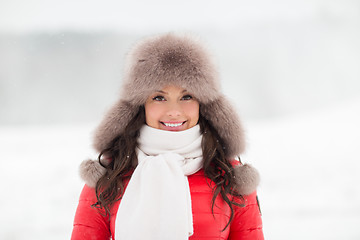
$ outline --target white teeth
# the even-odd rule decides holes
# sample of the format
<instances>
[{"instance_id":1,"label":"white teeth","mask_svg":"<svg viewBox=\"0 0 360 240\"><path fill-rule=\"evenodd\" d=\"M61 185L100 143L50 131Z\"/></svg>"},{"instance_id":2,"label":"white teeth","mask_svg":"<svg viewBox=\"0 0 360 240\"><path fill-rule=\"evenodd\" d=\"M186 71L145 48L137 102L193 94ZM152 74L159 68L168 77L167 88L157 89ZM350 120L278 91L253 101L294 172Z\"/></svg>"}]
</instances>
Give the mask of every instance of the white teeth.
<instances>
[{"instance_id":1,"label":"white teeth","mask_svg":"<svg viewBox=\"0 0 360 240\"><path fill-rule=\"evenodd\" d=\"M175 124L171 123L164 123L166 126L171 127L177 127L182 125L184 123L179 123Z\"/></svg>"}]
</instances>

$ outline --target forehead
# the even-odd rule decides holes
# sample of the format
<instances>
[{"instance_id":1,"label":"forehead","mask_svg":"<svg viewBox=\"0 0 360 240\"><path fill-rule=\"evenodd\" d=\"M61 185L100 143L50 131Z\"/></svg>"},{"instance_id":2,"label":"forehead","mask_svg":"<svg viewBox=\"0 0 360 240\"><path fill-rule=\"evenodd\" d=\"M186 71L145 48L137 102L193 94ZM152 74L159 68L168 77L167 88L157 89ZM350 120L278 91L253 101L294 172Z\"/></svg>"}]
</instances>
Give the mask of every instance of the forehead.
<instances>
[{"instance_id":1,"label":"forehead","mask_svg":"<svg viewBox=\"0 0 360 240\"><path fill-rule=\"evenodd\" d=\"M166 86L161 89L155 90L155 93L160 93L172 95L170 94L181 94L189 91L187 91L187 90L181 87L177 86L176 86L170 85L172 86Z\"/></svg>"}]
</instances>

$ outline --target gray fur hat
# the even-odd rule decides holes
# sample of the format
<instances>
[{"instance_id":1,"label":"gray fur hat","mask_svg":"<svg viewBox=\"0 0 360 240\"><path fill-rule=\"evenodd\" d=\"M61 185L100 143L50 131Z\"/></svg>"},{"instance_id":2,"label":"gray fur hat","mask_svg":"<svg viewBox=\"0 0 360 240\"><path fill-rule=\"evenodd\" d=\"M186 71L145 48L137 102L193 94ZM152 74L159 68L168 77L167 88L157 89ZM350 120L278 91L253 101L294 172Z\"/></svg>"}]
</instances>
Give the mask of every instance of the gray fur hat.
<instances>
[{"instance_id":1,"label":"gray fur hat","mask_svg":"<svg viewBox=\"0 0 360 240\"><path fill-rule=\"evenodd\" d=\"M200 114L211 123L218 133L224 143L225 153L228 158L232 158L243 152L245 144L243 129L235 110L220 91L220 83L218 75L209 55L200 42L187 36L180 36L172 34L168 34L145 39L138 43L129 53L123 81L123 85L120 99L115 104L108 112L101 123L95 131L94 148L100 152L108 147L109 143L116 137L122 133L127 125L136 114L138 112L139 106L144 105L149 95L158 90L168 85L174 85L179 86L185 89L195 97L200 102Z\"/></svg>"},{"instance_id":2,"label":"gray fur hat","mask_svg":"<svg viewBox=\"0 0 360 240\"><path fill-rule=\"evenodd\" d=\"M232 159L244 151L245 143L243 129L235 110L221 92L219 77L210 57L200 42L187 36L180 36L172 34L167 34L146 39L138 43L129 53L123 81L123 85L120 98L107 113L96 130L93 144L95 149L100 152L107 148L113 139L121 134L138 111L140 106L144 105L149 95L158 90L168 85L175 85L184 88L200 102L200 114L212 124L221 138L227 158ZM235 175L237 180L238 192L242 194L248 194L254 191L259 182L259 173L249 165L235 166ZM87 160L80 165L80 174L88 186L95 187L97 180L105 173L105 169L97 161Z\"/></svg>"}]
</instances>

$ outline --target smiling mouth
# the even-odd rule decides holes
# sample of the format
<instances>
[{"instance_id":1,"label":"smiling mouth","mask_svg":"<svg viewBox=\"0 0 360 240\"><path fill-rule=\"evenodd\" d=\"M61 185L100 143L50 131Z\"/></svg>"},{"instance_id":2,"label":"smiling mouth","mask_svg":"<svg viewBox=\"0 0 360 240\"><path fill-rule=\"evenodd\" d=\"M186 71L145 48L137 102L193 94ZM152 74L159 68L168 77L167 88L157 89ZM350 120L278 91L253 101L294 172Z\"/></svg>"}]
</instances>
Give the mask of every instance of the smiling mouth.
<instances>
[{"instance_id":1,"label":"smiling mouth","mask_svg":"<svg viewBox=\"0 0 360 240\"><path fill-rule=\"evenodd\" d=\"M184 124L186 121L179 123L169 123L161 122L162 124L168 127L178 127Z\"/></svg>"}]
</instances>

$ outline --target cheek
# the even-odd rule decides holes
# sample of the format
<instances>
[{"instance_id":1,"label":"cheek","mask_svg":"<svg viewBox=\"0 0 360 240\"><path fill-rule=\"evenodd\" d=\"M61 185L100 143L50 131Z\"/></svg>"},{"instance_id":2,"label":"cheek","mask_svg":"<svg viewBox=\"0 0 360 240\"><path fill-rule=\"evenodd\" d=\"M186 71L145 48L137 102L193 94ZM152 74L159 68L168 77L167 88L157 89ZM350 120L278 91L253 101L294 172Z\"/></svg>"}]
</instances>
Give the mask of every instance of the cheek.
<instances>
[{"instance_id":1,"label":"cheek","mask_svg":"<svg viewBox=\"0 0 360 240\"><path fill-rule=\"evenodd\" d=\"M194 103L189 104L186 109L187 116L191 119L191 122L196 124L198 122L199 116L199 104L196 102L192 102Z\"/></svg>"},{"instance_id":2,"label":"cheek","mask_svg":"<svg viewBox=\"0 0 360 240\"><path fill-rule=\"evenodd\" d=\"M161 109L157 106L153 104L145 104L145 119L147 124L150 125L156 123L160 120L161 113Z\"/></svg>"}]
</instances>

